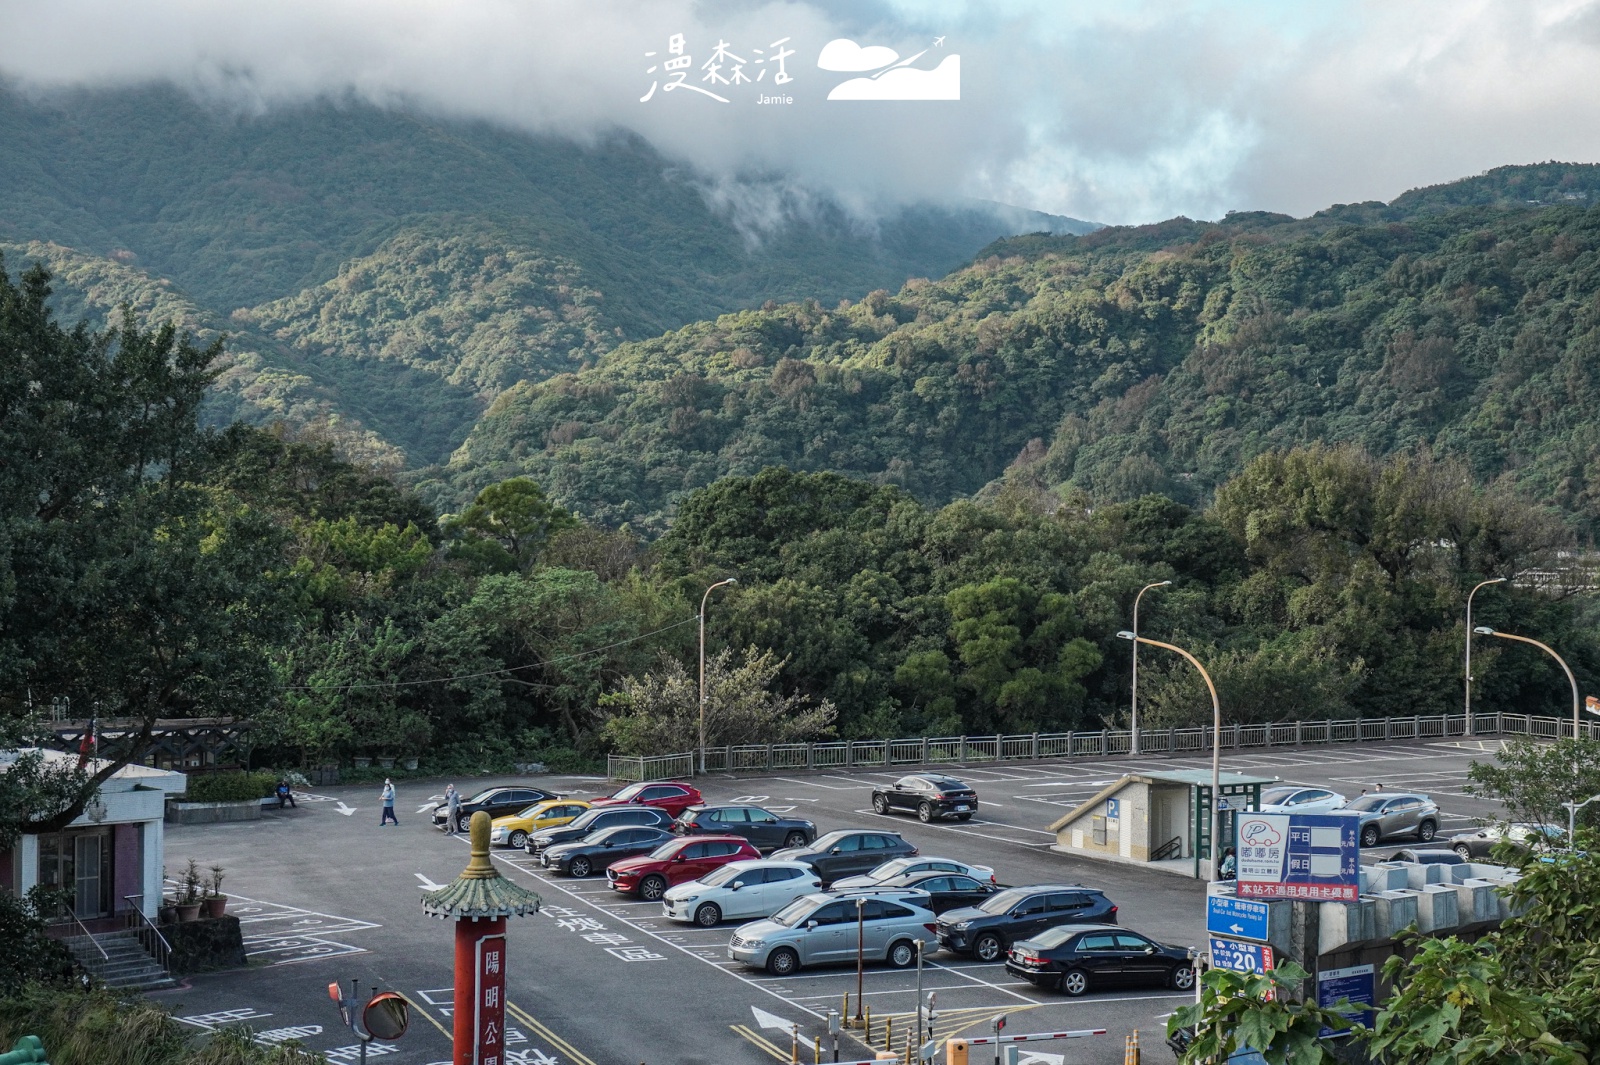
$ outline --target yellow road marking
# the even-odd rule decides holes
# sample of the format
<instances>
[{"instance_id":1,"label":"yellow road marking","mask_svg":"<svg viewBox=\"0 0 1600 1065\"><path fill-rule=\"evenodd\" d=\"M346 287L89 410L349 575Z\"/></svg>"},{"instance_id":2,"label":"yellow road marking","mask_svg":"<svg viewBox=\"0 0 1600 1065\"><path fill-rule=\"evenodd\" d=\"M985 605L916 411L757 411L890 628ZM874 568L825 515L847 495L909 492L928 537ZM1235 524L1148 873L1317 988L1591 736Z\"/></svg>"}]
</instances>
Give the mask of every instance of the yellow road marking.
<instances>
[{"instance_id":1,"label":"yellow road marking","mask_svg":"<svg viewBox=\"0 0 1600 1065\"><path fill-rule=\"evenodd\" d=\"M513 1016L535 1030L540 1036L579 1065L596 1065L593 1061L551 1030L548 1026L537 1020L525 1010L508 1001L505 1007Z\"/></svg>"},{"instance_id":2,"label":"yellow road marking","mask_svg":"<svg viewBox=\"0 0 1600 1065\"><path fill-rule=\"evenodd\" d=\"M773 1044L744 1025L729 1025L730 1029L779 1061L787 1063L791 1061L791 1053L782 1051Z\"/></svg>"}]
</instances>

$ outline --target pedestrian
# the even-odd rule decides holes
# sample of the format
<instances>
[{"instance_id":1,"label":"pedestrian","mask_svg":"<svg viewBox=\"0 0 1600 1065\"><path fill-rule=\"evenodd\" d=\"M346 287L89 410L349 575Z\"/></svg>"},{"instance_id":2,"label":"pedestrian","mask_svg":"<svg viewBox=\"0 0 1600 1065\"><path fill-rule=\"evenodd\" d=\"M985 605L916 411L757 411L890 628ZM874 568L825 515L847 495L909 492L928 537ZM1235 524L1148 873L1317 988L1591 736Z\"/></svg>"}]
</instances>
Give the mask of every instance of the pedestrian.
<instances>
[{"instance_id":1,"label":"pedestrian","mask_svg":"<svg viewBox=\"0 0 1600 1065\"><path fill-rule=\"evenodd\" d=\"M448 784L446 790L446 804L447 808L446 829L448 834L454 835L460 831L460 809L461 801L460 794L453 784Z\"/></svg>"},{"instance_id":2,"label":"pedestrian","mask_svg":"<svg viewBox=\"0 0 1600 1065\"><path fill-rule=\"evenodd\" d=\"M398 827L398 822L395 812L395 789L390 779L386 778L384 786L381 792L382 804L382 816L380 822L380 828L393 821Z\"/></svg>"},{"instance_id":3,"label":"pedestrian","mask_svg":"<svg viewBox=\"0 0 1600 1065\"><path fill-rule=\"evenodd\" d=\"M298 808L287 779L280 779L277 783L275 790L279 809L286 806Z\"/></svg>"},{"instance_id":4,"label":"pedestrian","mask_svg":"<svg viewBox=\"0 0 1600 1065\"><path fill-rule=\"evenodd\" d=\"M1234 848L1230 847L1225 849L1219 872L1219 878L1225 880L1234 879L1236 874L1236 857Z\"/></svg>"}]
</instances>

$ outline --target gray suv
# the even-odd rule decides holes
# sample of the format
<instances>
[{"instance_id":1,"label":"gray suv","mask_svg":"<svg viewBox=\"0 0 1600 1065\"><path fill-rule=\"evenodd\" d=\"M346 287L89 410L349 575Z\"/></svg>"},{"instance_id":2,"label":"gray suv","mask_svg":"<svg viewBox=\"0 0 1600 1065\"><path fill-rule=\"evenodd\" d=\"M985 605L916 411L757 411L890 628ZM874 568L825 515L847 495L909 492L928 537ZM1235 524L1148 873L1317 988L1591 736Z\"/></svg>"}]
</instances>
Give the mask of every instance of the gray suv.
<instances>
[{"instance_id":1,"label":"gray suv","mask_svg":"<svg viewBox=\"0 0 1600 1065\"><path fill-rule=\"evenodd\" d=\"M1339 812L1354 812L1360 815L1359 840L1362 847L1374 847L1384 838L1403 835L1413 835L1421 842L1429 843L1436 837L1440 813L1438 807L1428 796L1417 793L1398 793L1380 792L1361 796L1347 803Z\"/></svg>"},{"instance_id":2,"label":"gray suv","mask_svg":"<svg viewBox=\"0 0 1600 1065\"><path fill-rule=\"evenodd\" d=\"M906 969L916 962L916 943L921 940L925 954L935 949L936 917L926 906L926 896L916 892L861 893L844 895L812 894L800 897L769 918L740 926L729 941L729 959L785 977L805 965L855 962L858 946L858 899L860 903L859 936L865 958Z\"/></svg>"},{"instance_id":3,"label":"gray suv","mask_svg":"<svg viewBox=\"0 0 1600 1065\"><path fill-rule=\"evenodd\" d=\"M866 830L842 830L829 833L802 847L786 848L774 852L769 856L775 859L805 862L815 868L824 886L848 877L867 873L884 863L895 858L916 856L919 850L896 833Z\"/></svg>"}]
</instances>

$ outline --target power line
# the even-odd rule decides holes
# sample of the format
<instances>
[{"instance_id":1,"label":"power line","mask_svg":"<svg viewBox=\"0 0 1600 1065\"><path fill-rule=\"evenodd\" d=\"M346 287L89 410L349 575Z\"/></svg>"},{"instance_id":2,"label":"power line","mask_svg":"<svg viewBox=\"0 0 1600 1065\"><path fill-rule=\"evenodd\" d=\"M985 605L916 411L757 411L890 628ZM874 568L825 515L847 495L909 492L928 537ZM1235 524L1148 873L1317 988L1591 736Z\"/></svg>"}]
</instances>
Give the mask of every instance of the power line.
<instances>
[{"instance_id":1,"label":"power line","mask_svg":"<svg viewBox=\"0 0 1600 1065\"><path fill-rule=\"evenodd\" d=\"M583 651L531 664L471 674L415 680L386 682L365 682L324 685L287 685L283 690L298 691L324 691L381 688L392 688L451 682L509 674L521 670L538 669L590 656L648 638L698 621L698 614L676 623L620 641Z\"/></svg>"}]
</instances>

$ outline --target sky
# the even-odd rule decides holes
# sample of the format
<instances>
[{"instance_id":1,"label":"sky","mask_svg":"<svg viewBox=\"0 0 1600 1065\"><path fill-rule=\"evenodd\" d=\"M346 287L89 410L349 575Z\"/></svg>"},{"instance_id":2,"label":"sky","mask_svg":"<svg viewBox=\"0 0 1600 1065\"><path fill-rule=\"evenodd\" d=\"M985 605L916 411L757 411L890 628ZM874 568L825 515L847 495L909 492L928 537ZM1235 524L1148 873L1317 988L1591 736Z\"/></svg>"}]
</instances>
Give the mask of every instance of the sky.
<instances>
[{"instance_id":1,"label":"sky","mask_svg":"<svg viewBox=\"0 0 1600 1065\"><path fill-rule=\"evenodd\" d=\"M249 0L50 0L0 0L0 76L30 92L168 81L221 104L254 112L329 97L413 108L589 141L631 130L700 176L708 195L735 212L756 213L826 195L866 215L886 205L976 197L1106 223L1142 223L1174 216L1215 219L1231 209L1308 214L1331 204L1378 199L1511 163L1600 160L1600 0L908 0ZM840 84L915 85L952 55L959 67L959 100L827 99ZM848 39L881 65L852 72L817 67L824 45ZM688 57L679 89L663 64ZM749 82L726 81L736 63Z\"/></svg>"}]
</instances>

